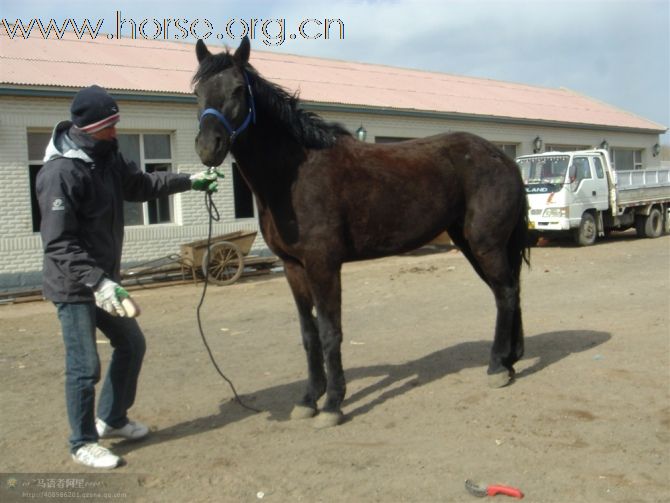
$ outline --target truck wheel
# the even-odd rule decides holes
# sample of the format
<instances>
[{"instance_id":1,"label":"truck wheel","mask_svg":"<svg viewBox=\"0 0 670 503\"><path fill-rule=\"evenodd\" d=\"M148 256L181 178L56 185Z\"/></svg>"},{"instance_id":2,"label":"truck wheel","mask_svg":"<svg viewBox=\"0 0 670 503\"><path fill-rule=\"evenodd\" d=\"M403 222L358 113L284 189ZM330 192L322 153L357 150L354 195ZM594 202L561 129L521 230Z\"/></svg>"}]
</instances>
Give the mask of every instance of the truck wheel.
<instances>
[{"instance_id":1,"label":"truck wheel","mask_svg":"<svg viewBox=\"0 0 670 503\"><path fill-rule=\"evenodd\" d=\"M663 233L667 235L668 234L670 234L670 211L666 208L663 223Z\"/></svg>"},{"instance_id":2,"label":"truck wheel","mask_svg":"<svg viewBox=\"0 0 670 503\"><path fill-rule=\"evenodd\" d=\"M635 218L634 225L636 232L638 238L645 238L646 236L645 232L646 218L644 215L636 215Z\"/></svg>"},{"instance_id":3,"label":"truck wheel","mask_svg":"<svg viewBox=\"0 0 670 503\"><path fill-rule=\"evenodd\" d=\"M579 227L573 231L574 233L573 237L577 245L582 246L589 246L594 244L596 240L597 234L596 222L594 217L591 213L587 212L583 214Z\"/></svg>"},{"instance_id":4,"label":"truck wheel","mask_svg":"<svg viewBox=\"0 0 670 503\"><path fill-rule=\"evenodd\" d=\"M662 235L663 231L663 216L658 208L652 208L648 216L641 218L638 225L638 221L636 221L636 228L639 237L656 238Z\"/></svg>"}]
</instances>

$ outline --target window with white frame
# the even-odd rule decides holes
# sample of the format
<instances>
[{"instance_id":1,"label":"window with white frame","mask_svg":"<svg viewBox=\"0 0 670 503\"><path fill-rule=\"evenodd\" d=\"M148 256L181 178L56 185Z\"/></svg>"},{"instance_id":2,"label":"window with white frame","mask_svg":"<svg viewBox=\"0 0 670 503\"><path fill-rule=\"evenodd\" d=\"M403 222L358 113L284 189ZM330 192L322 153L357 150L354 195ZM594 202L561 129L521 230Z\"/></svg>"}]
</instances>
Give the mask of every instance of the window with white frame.
<instances>
[{"instance_id":1,"label":"window with white frame","mask_svg":"<svg viewBox=\"0 0 670 503\"><path fill-rule=\"evenodd\" d=\"M614 169L618 171L643 169L642 160L642 150L616 148L612 148L611 151Z\"/></svg>"},{"instance_id":2,"label":"window with white frame","mask_svg":"<svg viewBox=\"0 0 670 503\"><path fill-rule=\"evenodd\" d=\"M51 138L51 132L41 131L28 131L27 135L29 180L32 220L32 232L40 232L41 215L35 191L35 185L37 174L42 167L46 148Z\"/></svg>"},{"instance_id":3,"label":"window with white frame","mask_svg":"<svg viewBox=\"0 0 670 503\"><path fill-rule=\"evenodd\" d=\"M517 144L505 143L495 143L495 145L499 147L509 158L513 160L516 158L517 154Z\"/></svg>"},{"instance_id":4,"label":"window with white frame","mask_svg":"<svg viewBox=\"0 0 670 503\"><path fill-rule=\"evenodd\" d=\"M172 158L170 133L141 133L131 134L123 133L118 135L119 147L126 160L135 162L140 169L149 173L157 171L171 171L173 162ZM146 203L134 202L124 202L124 216L126 225L147 225L174 222L174 210L169 196L165 196ZM35 182L37 175L43 164L43 157L51 136L51 132L33 131L28 131L27 135L29 166L29 175L32 218L32 232L39 232L41 217L35 191Z\"/></svg>"},{"instance_id":5,"label":"window with white frame","mask_svg":"<svg viewBox=\"0 0 670 503\"><path fill-rule=\"evenodd\" d=\"M169 133L119 133L117 137L119 142L119 148L124 157L129 161L133 161L142 170L148 173L157 172L168 172L172 170L172 164L171 137ZM174 221L174 211L170 196L164 196L145 203L124 201L124 215L125 225L148 225L169 223Z\"/></svg>"}]
</instances>

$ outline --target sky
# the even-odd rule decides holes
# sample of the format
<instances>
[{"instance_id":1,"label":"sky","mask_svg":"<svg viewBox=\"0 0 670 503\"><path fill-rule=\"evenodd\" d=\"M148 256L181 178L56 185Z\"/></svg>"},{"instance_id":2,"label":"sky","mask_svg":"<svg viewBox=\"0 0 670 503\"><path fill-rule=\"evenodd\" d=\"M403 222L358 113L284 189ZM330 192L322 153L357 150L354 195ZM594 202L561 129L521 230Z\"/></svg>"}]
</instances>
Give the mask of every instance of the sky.
<instances>
[{"instance_id":1,"label":"sky","mask_svg":"<svg viewBox=\"0 0 670 503\"><path fill-rule=\"evenodd\" d=\"M102 20L100 32L111 37L117 32L117 19L125 21L120 33L130 35L131 19L137 27L136 36L182 41L207 36L207 44L236 47L244 34L250 35L253 49L411 68L557 88L565 87L670 127L670 0L379 0L357 1L163 0L71 1L0 0L0 31L4 30L2 22L40 20L46 25L52 17L60 27L69 18L81 24L87 18L93 27ZM663 144L670 144L670 132L662 136Z\"/></svg>"}]
</instances>

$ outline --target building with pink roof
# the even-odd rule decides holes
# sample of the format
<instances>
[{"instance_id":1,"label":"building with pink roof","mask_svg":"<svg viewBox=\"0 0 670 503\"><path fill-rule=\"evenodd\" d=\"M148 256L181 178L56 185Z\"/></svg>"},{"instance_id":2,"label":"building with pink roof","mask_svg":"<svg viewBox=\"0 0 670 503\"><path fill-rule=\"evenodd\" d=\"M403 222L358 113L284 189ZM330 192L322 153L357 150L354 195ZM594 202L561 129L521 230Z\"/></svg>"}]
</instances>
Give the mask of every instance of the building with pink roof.
<instances>
[{"instance_id":1,"label":"building with pink roof","mask_svg":"<svg viewBox=\"0 0 670 503\"><path fill-rule=\"evenodd\" d=\"M71 97L81 88L95 83L109 90L119 103L122 118L117 127L123 152L144 169L192 172L203 169L193 147L197 126L197 109L190 82L197 65L194 44L140 39L78 38L69 32L61 40L36 36L12 38L0 31L0 166L5 181L0 188L0 200L6 216L0 223L0 290L39 284L42 252L39 232L39 213L32 195L35 176L41 166L44 150L54 124L69 118ZM387 142L451 131L471 131L497 144L511 157L539 150L563 150L608 145L619 169L641 169L658 165L655 147L667 127L573 91L432 72L252 50L251 63L264 77L301 96L303 106L354 131L365 132L365 142ZM127 205L125 263L135 263L178 252L179 244L207 236L207 215L200 196L186 193L155 203ZM216 197L222 218L215 226L216 234L257 227L253 199L228 158L222 165L227 177ZM266 246L259 235L253 249L261 252Z\"/></svg>"}]
</instances>

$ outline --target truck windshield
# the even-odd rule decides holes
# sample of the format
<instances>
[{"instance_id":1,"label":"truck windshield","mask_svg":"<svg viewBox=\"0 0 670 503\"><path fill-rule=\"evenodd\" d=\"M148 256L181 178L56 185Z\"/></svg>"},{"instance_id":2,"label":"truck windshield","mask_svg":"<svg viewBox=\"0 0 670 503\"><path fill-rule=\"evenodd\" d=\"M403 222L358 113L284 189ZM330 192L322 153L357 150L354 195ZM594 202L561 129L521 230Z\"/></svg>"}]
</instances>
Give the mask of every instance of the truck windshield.
<instances>
[{"instance_id":1,"label":"truck windshield","mask_svg":"<svg viewBox=\"0 0 670 503\"><path fill-rule=\"evenodd\" d=\"M517 159L523 180L526 185L542 184L562 185L565 181L566 174L569 162L569 156L565 155L559 155L555 156L542 156Z\"/></svg>"}]
</instances>

